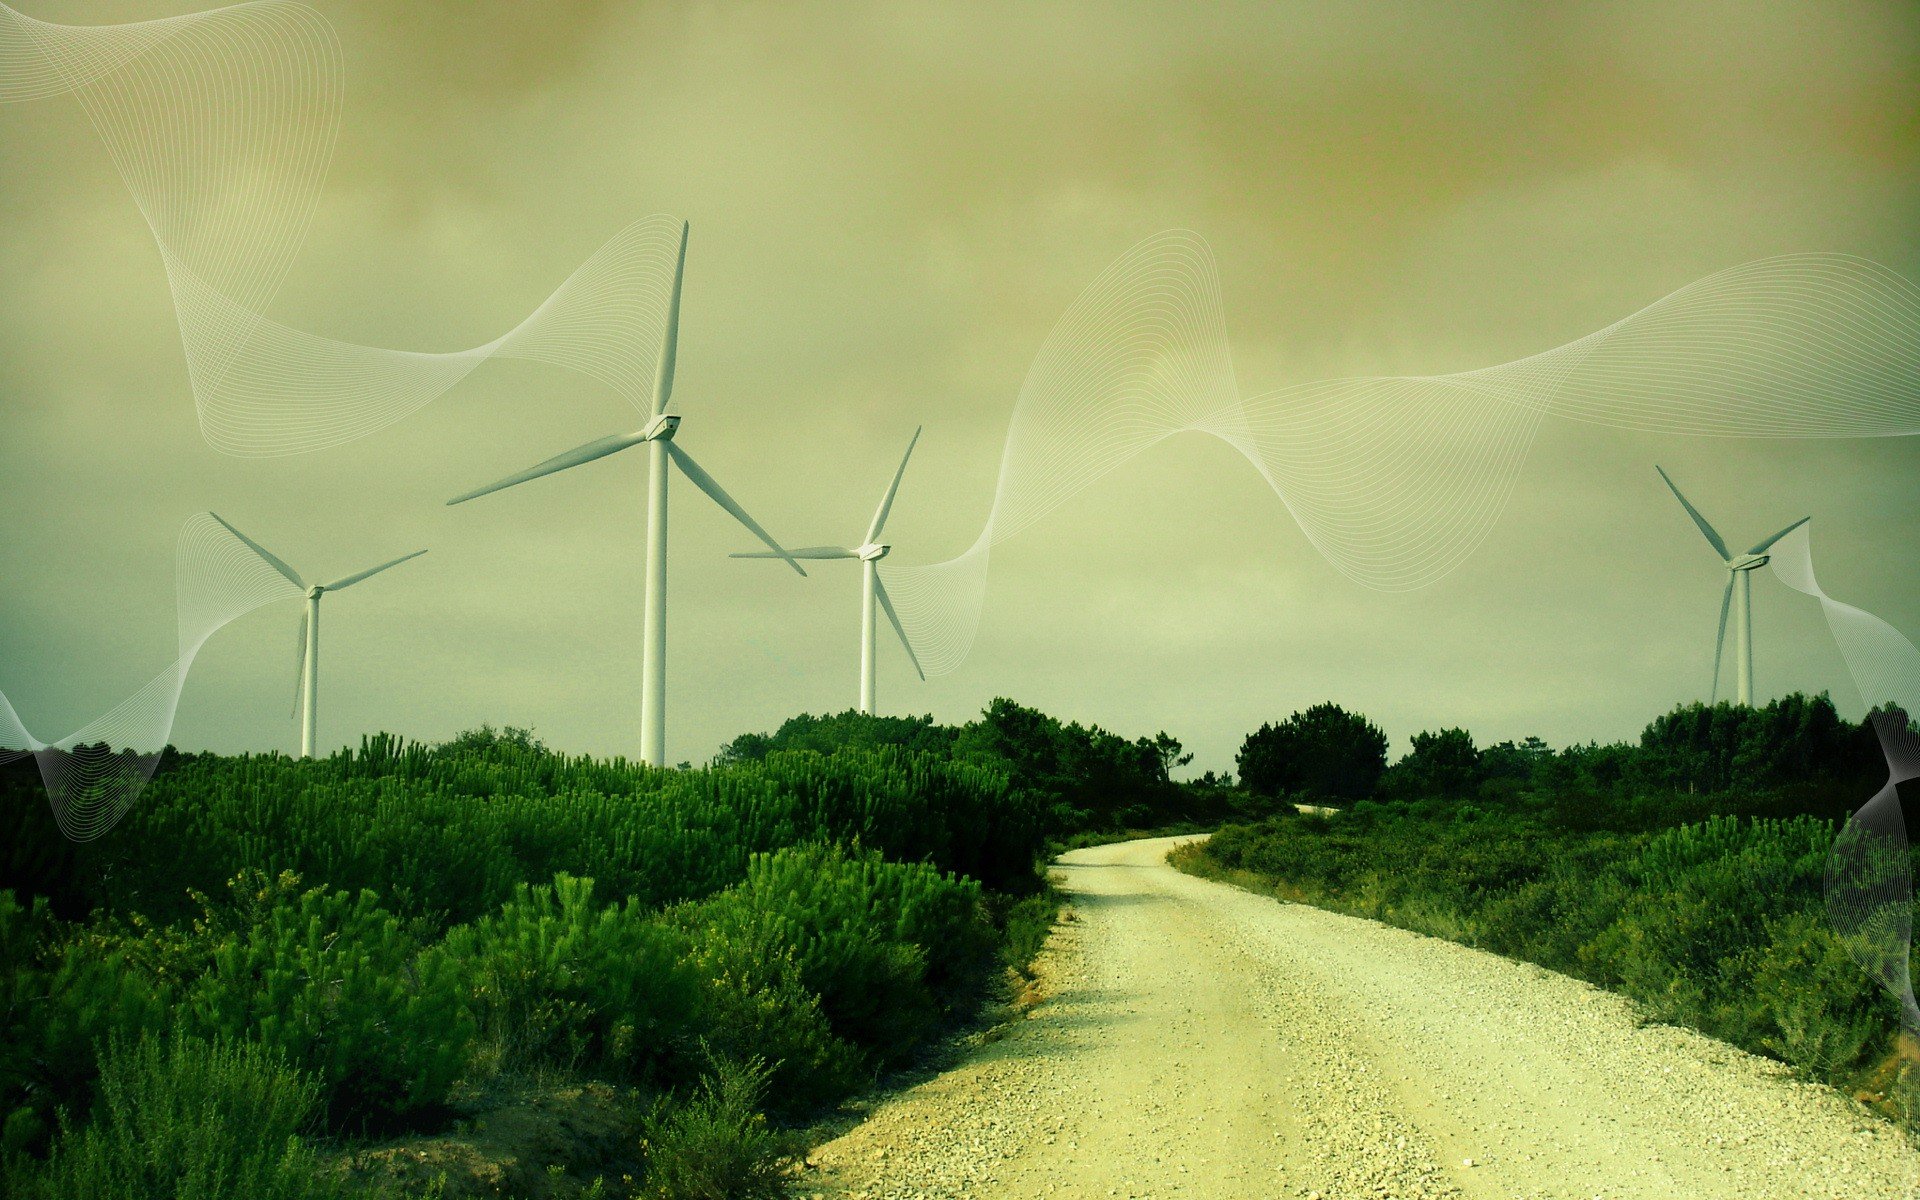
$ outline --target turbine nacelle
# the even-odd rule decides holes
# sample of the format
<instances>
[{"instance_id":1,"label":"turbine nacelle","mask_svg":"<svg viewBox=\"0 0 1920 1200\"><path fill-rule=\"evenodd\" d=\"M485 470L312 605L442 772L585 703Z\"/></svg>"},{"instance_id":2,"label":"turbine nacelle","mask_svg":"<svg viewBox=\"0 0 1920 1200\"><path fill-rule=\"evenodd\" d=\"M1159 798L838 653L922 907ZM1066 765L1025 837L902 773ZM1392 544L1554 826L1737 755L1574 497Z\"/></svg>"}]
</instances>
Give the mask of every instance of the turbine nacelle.
<instances>
[{"instance_id":1,"label":"turbine nacelle","mask_svg":"<svg viewBox=\"0 0 1920 1200\"><path fill-rule=\"evenodd\" d=\"M1727 565L1730 571L1735 572L1750 571L1766 565L1770 560L1770 555L1760 554L1748 554L1738 556L1728 561Z\"/></svg>"},{"instance_id":2,"label":"turbine nacelle","mask_svg":"<svg viewBox=\"0 0 1920 1200\"><path fill-rule=\"evenodd\" d=\"M676 433L682 419L678 414L660 414L652 419L646 427L635 436L641 441L671 441Z\"/></svg>"},{"instance_id":3,"label":"turbine nacelle","mask_svg":"<svg viewBox=\"0 0 1920 1200\"><path fill-rule=\"evenodd\" d=\"M860 560L868 562L877 561L887 556L891 549L891 545L869 542L852 549L853 556Z\"/></svg>"}]
</instances>

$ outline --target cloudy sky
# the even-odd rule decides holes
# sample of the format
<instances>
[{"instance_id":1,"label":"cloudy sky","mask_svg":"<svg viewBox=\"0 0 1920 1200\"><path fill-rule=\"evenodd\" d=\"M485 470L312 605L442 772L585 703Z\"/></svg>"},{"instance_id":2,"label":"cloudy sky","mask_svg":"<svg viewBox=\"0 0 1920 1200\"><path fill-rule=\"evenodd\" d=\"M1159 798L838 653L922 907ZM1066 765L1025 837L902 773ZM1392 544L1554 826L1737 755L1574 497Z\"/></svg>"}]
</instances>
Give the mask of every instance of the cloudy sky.
<instances>
[{"instance_id":1,"label":"cloudy sky","mask_svg":"<svg viewBox=\"0 0 1920 1200\"><path fill-rule=\"evenodd\" d=\"M899 562L938 562L970 546L987 512L1008 417L1032 356L1074 296L1132 244L1167 227L1198 231L1218 258L1236 368L1249 394L1331 375L1446 372L1500 362L1577 338L1715 269L1781 252L1847 251L1920 278L1920 14L1908 4L1388 5L975 5L791 6L315 0L341 37L347 90L337 154L308 239L271 314L329 337L424 351L474 346L516 323L615 230L651 212L693 221L676 402L708 468L789 545L856 537L914 425L927 426L888 530ZM146 227L76 103L58 97L0 107L0 463L13 516L0 551L0 686L39 737L58 737L115 704L172 661L174 536L186 515L211 507L322 579L425 545L431 555L328 604L321 739L339 745L380 727L431 740L484 721L530 726L556 747L601 753L637 751L643 458L631 454L459 510L444 498L592 437L632 427L632 410L595 384L531 363L491 363L419 414L351 446L282 460L229 459L201 439L164 274ZM1133 735L1165 728L1221 769L1250 728L1325 698L1368 712L1394 737L1459 723L1486 741L1538 733L1554 743L1633 736L1649 716L1706 691L1722 569L1653 474L1661 462L1732 541L1750 541L1811 512L1821 581L1830 593L1919 631L1920 441L1685 439L1547 422L1496 529L1464 567L1427 589L1391 595L1361 589L1320 558L1255 471L1221 442L1185 435L1120 469L996 550L980 636L961 669L922 685L892 643L881 646L881 706L962 721L998 694ZM733 734L854 701L858 571L828 562L809 579L723 555L748 546L730 520L683 485L673 515L669 757L701 760ZM208 643L184 691L174 742L224 750L290 748L294 603L245 616ZM1754 583L1759 690L1828 689L1849 713L1861 708L1816 607L1763 573ZM19 0L42 20L100 23L194 11L171 0Z\"/></svg>"}]
</instances>

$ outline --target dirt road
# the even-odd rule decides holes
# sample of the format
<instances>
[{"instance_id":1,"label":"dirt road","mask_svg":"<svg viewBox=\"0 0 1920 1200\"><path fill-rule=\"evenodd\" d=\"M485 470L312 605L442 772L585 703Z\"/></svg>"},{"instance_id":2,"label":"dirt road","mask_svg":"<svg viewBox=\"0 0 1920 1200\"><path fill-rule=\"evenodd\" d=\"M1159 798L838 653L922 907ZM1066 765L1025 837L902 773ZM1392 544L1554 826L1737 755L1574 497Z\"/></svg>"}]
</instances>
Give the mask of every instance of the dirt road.
<instances>
[{"instance_id":1,"label":"dirt road","mask_svg":"<svg viewBox=\"0 0 1920 1200\"><path fill-rule=\"evenodd\" d=\"M1782 1068L1692 1033L1637 1025L1627 1002L1561 976L1449 943L1192 878L1163 863L1175 838L1077 850L1060 863L1076 917L1057 932L1042 963L1050 999L962 1065L885 1103L868 1122L817 1151L800 1193L888 1200L910 1197L1206 1198L1641 1197L1651 1200L1733 1197L1906 1197L1920 1195L1920 1153L1837 1092L1793 1081Z\"/></svg>"}]
</instances>

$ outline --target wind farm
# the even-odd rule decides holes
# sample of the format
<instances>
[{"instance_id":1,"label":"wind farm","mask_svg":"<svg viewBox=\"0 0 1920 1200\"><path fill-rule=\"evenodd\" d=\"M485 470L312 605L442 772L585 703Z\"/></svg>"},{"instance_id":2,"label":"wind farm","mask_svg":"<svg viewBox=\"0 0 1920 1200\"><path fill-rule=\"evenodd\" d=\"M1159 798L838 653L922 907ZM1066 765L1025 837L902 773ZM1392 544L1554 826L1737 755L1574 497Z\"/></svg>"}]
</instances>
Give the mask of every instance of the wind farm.
<instances>
[{"instance_id":1,"label":"wind farm","mask_svg":"<svg viewBox=\"0 0 1920 1200\"><path fill-rule=\"evenodd\" d=\"M14 516L0 545L0 1200L1573 1200L1781 1200L1920 1196L1920 1033L1911 801L1920 766L1920 579L1911 550L1920 503L1920 10L1911 5L1570 7L1373 4L763 6L480 2L0 0L0 459ZM1710 677L1704 642L1709 573L1721 594ZM290 715L284 633L300 604Z\"/></svg>"},{"instance_id":2,"label":"wind farm","mask_svg":"<svg viewBox=\"0 0 1920 1200\"><path fill-rule=\"evenodd\" d=\"M608 435L564 452L531 467L447 500L447 505L456 505L615 454L638 445L648 445L648 468L640 732L640 761L657 766L666 764L666 574L669 463L760 540L799 575L807 575L799 563L714 480L675 439L683 418L667 411L673 391L689 226L683 222L678 254L674 266L667 318L652 393L651 420L638 432Z\"/></svg>"}]
</instances>

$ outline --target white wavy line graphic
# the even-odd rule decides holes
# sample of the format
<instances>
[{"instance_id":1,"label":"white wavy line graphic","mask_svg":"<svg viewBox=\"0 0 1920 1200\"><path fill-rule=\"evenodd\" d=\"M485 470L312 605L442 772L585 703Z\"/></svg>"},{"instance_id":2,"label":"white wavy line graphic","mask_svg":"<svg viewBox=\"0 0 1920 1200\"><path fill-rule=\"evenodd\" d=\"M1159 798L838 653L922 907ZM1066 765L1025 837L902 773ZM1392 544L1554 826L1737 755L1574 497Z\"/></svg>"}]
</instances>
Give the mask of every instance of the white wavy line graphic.
<instances>
[{"instance_id":1,"label":"white wavy line graphic","mask_svg":"<svg viewBox=\"0 0 1920 1200\"><path fill-rule=\"evenodd\" d=\"M185 520L176 542L176 582L177 658L146 685L93 721L54 742L32 736L5 695L0 692L0 763L31 754L37 758L57 825L71 840L88 841L105 833L120 819L152 774L171 735L180 696L193 661L207 640L230 621L265 605L304 594L205 511Z\"/></svg>"},{"instance_id":2,"label":"white wavy line graphic","mask_svg":"<svg viewBox=\"0 0 1920 1200\"><path fill-rule=\"evenodd\" d=\"M71 26L39 21L0 3L0 101L21 102L72 94L90 120L152 234L167 275L201 432L214 448L235 456L283 456L339 445L382 429L433 401L490 357L532 359L576 371L600 381L644 412L664 323L681 222L664 214L646 217L616 233L521 323L484 344L456 352L430 353L353 344L285 326L265 315L303 245L329 168L340 124L344 79L338 38L324 16L291 0L258 0L225 8L127 25Z\"/></svg>"},{"instance_id":3,"label":"white wavy line graphic","mask_svg":"<svg viewBox=\"0 0 1920 1200\"><path fill-rule=\"evenodd\" d=\"M1416 590L1455 570L1486 537L1503 509L1542 419L1550 416L1626 429L1698 436L1833 437L1900 436L1920 432L1920 289L1887 268L1844 254L1800 254L1749 262L1701 279L1583 338L1513 362L1453 374L1320 380L1243 398L1236 382L1213 255L1199 234L1175 229L1147 239L1123 255L1074 302L1040 348L1014 405L990 511L974 544L953 559L926 565L881 564L919 662L929 675L951 672L966 658L979 625L992 549L1107 473L1175 434L1197 432L1217 437L1244 455L1331 564L1362 586L1388 591Z\"/></svg>"}]
</instances>

